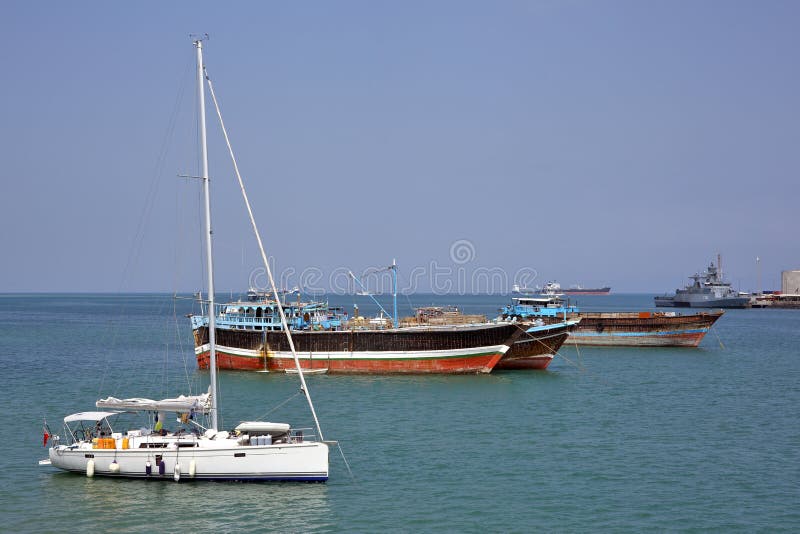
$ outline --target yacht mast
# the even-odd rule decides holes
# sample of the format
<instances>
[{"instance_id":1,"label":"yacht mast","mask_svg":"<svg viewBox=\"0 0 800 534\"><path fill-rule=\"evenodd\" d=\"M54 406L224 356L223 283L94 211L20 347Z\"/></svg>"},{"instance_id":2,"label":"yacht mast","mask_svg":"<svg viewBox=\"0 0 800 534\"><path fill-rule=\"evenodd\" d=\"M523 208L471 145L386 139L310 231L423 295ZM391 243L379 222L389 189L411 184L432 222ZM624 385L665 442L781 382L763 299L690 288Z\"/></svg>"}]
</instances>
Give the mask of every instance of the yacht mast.
<instances>
[{"instance_id":1,"label":"yacht mast","mask_svg":"<svg viewBox=\"0 0 800 534\"><path fill-rule=\"evenodd\" d=\"M194 41L197 52L197 70L201 163L201 177L203 186L204 206L206 258L208 282L208 322L210 362L209 367L210 371L211 401L211 429L218 430L217 387L217 371L215 345L215 301L213 269L211 217L206 132L205 103L202 45L203 39L198 39Z\"/></svg>"}]
</instances>

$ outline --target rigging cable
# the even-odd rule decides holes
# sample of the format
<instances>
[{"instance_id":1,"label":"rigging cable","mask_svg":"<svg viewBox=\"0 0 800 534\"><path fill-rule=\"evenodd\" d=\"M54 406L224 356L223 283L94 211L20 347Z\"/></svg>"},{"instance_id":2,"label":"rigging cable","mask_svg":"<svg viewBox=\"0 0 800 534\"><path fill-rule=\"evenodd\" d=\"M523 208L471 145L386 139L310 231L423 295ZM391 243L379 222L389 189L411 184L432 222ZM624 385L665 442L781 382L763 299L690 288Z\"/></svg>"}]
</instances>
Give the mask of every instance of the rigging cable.
<instances>
[{"instance_id":1,"label":"rigging cable","mask_svg":"<svg viewBox=\"0 0 800 534\"><path fill-rule=\"evenodd\" d=\"M259 420L265 419L268 415L282 407L302 393L300 390L293 395L289 397L282 402L275 406L256 419Z\"/></svg>"},{"instance_id":2,"label":"rigging cable","mask_svg":"<svg viewBox=\"0 0 800 534\"><path fill-rule=\"evenodd\" d=\"M320 440L325 442L311 397L309 393L292 337L280 297L263 244L244 185L221 114L220 108L208 73L203 65L203 70L215 107L220 124L228 149L253 230L259 247L262 258L270 283L285 334L297 369L301 384L301 390L305 394ZM215 312L211 309L210 313Z\"/></svg>"},{"instance_id":3,"label":"rigging cable","mask_svg":"<svg viewBox=\"0 0 800 534\"><path fill-rule=\"evenodd\" d=\"M129 282L130 273L138 260L143 245L146 223L153 208L159 183L162 176L168 149L176 126L178 113L182 103L187 83L189 66L179 80L179 87L167 125L153 171L153 177L146 192L144 205L135 232L133 240L133 246L129 248L129 254L121 278L118 293L122 294L124 286ZM105 380L111 364L111 355L116 352L117 341L120 333L120 326L114 325L112 320L111 328L112 336L111 342L108 344L109 350L106 354L105 363L98 385L97 396L101 395L105 387ZM124 319L128 311L128 302L124 300L118 315L120 320L123 324L128 323ZM119 389L120 384L114 390L115 395Z\"/></svg>"},{"instance_id":4,"label":"rigging cable","mask_svg":"<svg viewBox=\"0 0 800 534\"><path fill-rule=\"evenodd\" d=\"M411 315L413 318L416 314L415 309L412 304L409 295L408 291L402 293L406 300ZM398 277L400 277L402 282L406 283L406 287L410 290L413 290L410 279L408 279L403 275L398 272Z\"/></svg>"}]
</instances>

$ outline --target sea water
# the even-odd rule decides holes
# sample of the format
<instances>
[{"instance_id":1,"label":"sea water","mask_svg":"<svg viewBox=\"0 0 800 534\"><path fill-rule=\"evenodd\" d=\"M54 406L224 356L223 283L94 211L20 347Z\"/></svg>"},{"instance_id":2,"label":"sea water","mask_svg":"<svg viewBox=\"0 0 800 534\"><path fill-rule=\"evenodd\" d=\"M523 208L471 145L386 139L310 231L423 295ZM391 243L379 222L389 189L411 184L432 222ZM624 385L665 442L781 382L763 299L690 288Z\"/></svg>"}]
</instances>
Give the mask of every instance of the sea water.
<instances>
[{"instance_id":1,"label":"sea water","mask_svg":"<svg viewBox=\"0 0 800 534\"><path fill-rule=\"evenodd\" d=\"M331 477L327 484L184 483L90 478L36 465L48 452L42 445L42 419L58 434L65 414L93 409L96 399L110 395L158 398L207 388L208 372L197 371L186 313L192 313L193 303L166 295L0 295L0 354L3 382L4 452L0 457L0 514L3 531L101 531L128 532L169 529L185 531L454 531L473 532L697 530L767 531L800 530L800 310L728 310L698 348L562 348L547 371L510 371L468 376L307 376L325 439L339 440L342 449L331 447ZM223 372L219 380L223 428L249 418L314 427L295 375ZM507 296L417 295L399 298L402 313L420 305L455 304L466 313L495 315ZM612 295L576 298L584 310L652 310L652 295ZM365 297L331 296L331 304L358 305L364 315L377 311Z\"/></svg>"}]
</instances>

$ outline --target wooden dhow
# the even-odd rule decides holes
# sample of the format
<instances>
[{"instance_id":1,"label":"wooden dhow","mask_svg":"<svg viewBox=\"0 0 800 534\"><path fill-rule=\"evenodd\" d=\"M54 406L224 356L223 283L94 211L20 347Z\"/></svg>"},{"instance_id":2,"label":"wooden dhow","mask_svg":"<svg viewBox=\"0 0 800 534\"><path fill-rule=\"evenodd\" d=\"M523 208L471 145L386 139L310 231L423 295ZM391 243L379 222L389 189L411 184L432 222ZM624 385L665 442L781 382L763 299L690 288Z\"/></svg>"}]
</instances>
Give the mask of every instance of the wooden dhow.
<instances>
[{"instance_id":1,"label":"wooden dhow","mask_svg":"<svg viewBox=\"0 0 800 534\"><path fill-rule=\"evenodd\" d=\"M512 303L502 309L502 317L525 319L539 318L549 323L560 322L566 320L580 320L569 333L568 344L599 346L668 347L697 347L711 327L723 314L723 310L686 314L680 314L672 312L582 312L576 307L564 302L559 295L545 295L537 297L524 297L512 299Z\"/></svg>"},{"instance_id":2,"label":"wooden dhow","mask_svg":"<svg viewBox=\"0 0 800 534\"><path fill-rule=\"evenodd\" d=\"M308 370L324 370L329 373L378 374L410 374L425 373L462 374L491 372L513 344L523 333L514 323L502 321L494 322L484 321L460 324L413 324L382 318L367 320L355 317L344 320L323 314L321 320L304 322L292 329L292 337L301 367ZM246 306L223 306L218 310L216 319L217 365L221 369L280 372L293 368L293 357L282 327L274 321L273 309L274 301L264 301ZM199 368L208 368L210 364L208 349L209 330L207 314L192 317L196 356ZM300 318L308 315L302 306L287 305L287 312Z\"/></svg>"}]
</instances>

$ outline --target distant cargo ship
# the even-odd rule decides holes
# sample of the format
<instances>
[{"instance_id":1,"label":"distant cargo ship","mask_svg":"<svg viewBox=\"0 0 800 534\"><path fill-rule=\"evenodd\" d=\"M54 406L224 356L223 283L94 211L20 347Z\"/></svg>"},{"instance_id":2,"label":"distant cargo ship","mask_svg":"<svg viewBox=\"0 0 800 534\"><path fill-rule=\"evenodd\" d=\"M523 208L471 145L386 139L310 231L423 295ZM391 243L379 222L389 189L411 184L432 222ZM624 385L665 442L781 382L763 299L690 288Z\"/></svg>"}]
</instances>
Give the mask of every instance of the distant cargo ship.
<instances>
[{"instance_id":1,"label":"distant cargo ship","mask_svg":"<svg viewBox=\"0 0 800 534\"><path fill-rule=\"evenodd\" d=\"M568 295L590 295L609 294L611 289L610 287L594 288L584 288L579 285L576 285L566 289L562 289L561 293Z\"/></svg>"},{"instance_id":2,"label":"distant cargo ship","mask_svg":"<svg viewBox=\"0 0 800 534\"><path fill-rule=\"evenodd\" d=\"M585 288L580 285L574 285L566 289L562 288L558 282L552 281L540 287L532 288L522 287L515 284L512 288L512 293L524 295L551 295L555 294L576 295L606 295L610 293L611 287L591 288Z\"/></svg>"}]
</instances>

